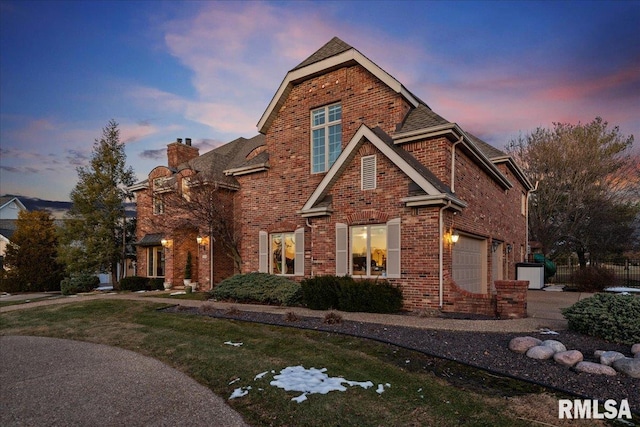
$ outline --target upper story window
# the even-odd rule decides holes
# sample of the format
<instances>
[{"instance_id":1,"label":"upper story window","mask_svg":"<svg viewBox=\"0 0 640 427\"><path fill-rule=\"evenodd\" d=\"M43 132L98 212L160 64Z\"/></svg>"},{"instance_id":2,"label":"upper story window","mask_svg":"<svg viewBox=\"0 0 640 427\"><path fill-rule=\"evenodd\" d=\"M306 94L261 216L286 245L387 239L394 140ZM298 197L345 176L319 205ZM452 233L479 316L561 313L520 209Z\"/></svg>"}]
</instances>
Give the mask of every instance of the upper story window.
<instances>
[{"instance_id":1,"label":"upper story window","mask_svg":"<svg viewBox=\"0 0 640 427\"><path fill-rule=\"evenodd\" d=\"M342 127L341 123L342 113L341 104L337 103L320 108L311 111L311 161L312 173L317 173L326 172L336 160L340 153L342 148Z\"/></svg>"}]
</instances>

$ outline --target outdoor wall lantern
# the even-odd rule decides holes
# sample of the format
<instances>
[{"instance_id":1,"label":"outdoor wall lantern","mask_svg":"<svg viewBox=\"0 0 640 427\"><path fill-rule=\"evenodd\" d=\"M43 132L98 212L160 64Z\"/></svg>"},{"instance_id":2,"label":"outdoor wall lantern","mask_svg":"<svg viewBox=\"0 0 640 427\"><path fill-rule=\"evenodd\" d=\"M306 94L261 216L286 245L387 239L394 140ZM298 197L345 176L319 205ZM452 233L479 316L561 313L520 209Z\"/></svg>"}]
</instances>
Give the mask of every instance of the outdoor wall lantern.
<instances>
[{"instance_id":1,"label":"outdoor wall lantern","mask_svg":"<svg viewBox=\"0 0 640 427\"><path fill-rule=\"evenodd\" d=\"M507 253L511 253L512 252L513 246L511 244L507 244Z\"/></svg>"},{"instance_id":2,"label":"outdoor wall lantern","mask_svg":"<svg viewBox=\"0 0 640 427\"><path fill-rule=\"evenodd\" d=\"M170 247L172 243L172 240L168 239L162 239L161 241L161 245L166 248Z\"/></svg>"},{"instance_id":3,"label":"outdoor wall lantern","mask_svg":"<svg viewBox=\"0 0 640 427\"><path fill-rule=\"evenodd\" d=\"M201 236L199 236L196 238L198 245L202 245L203 239Z\"/></svg>"},{"instance_id":4,"label":"outdoor wall lantern","mask_svg":"<svg viewBox=\"0 0 640 427\"><path fill-rule=\"evenodd\" d=\"M199 236L196 238L198 245L202 246L206 246L208 244L209 238L207 237Z\"/></svg>"},{"instance_id":5,"label":"outdoor wall lantern","mask_svg":"<svg viewBox=\"0 0 640 427\"><path fill-rule=\"evenodd\" d=\"M457 232L458 231L451 230L449 234L449 238L452 244L454 244L458 242L460 236L459 235Z\"/></svg>"},{"instance_id":6,"label":"outdoor wall lantern","mask_svg":"<svg viewBox=\"0 0 640 427\"><path fill-rule=\"evenodd\" d=\"M501 243L500 241L494 240L492 242L492 251L495 252L496 252Z\"/></svg>"}]
</instances>

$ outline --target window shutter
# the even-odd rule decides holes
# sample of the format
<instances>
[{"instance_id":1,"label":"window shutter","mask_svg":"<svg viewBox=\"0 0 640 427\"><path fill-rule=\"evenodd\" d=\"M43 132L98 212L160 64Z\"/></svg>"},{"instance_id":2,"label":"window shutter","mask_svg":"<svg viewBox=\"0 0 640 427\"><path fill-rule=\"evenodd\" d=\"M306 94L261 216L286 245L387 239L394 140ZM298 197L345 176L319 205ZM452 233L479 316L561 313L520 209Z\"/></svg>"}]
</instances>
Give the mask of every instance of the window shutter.
<instances>
[{"instance_id":1,"label":"window shutter","mask_svg":"<svg viewBox=\"0 0 640 427\"><path fill-rule=\"evenodd\" d=\"M376 155L372 155L368 156L361 157L361 190L371 190L376 189L376 177L377 173L376 168Z\"/></svg>"},{"instance_id":2,"label":"window shutter","mask_svg":"<svg viewBox=\"0 0 640 427\"><path fill-rule=\"evenodd\" d=\"M259 231L259 267L258 271L264 273L268 273L268 233L264 231Z\"/></svg>"},{"instance_id":3,"label":"window shutter","mask_svg":"<svg viewBox=\"0 0 640 427\"><path fill-rule=\"evenodd\" d=\"M297 276L304 276L305 268L304 262L305 262L304 232L305 232L304 228L299 228L295 230L294 238L295 240L295 253L294 274Z\"/></svg>"},{"instance_id":4,"label":"window shutter","mask_svg":"<svg viewBox=\"0 0 640 427\"><path fill-rule=\"evenodd\" d=\"M348 228L346 224L338 223L336 225L336 276L346 276L348 273Z\"/></svg>"},{"instance_id":5,"label":"window shutter","mask_svg":"<svg viewBox=\"0 0 640 427\"><path fill-rule=\"evenodd\" d=\"M400 217L387 222L387 249L388 253L387 264L387 278L401 278L401 264L400 259L401 243Z\"/></svg>"}]
</instances>

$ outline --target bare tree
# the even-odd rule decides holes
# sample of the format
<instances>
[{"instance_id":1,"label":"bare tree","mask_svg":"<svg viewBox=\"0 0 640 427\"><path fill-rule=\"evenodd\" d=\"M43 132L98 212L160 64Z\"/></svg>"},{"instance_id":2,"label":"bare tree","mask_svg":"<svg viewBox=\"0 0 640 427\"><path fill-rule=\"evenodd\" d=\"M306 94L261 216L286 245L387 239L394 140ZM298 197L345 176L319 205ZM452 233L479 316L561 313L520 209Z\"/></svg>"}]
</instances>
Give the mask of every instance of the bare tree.
<instances>
[{"instance_id":1,"label":"bare tree","mask_svg":"<svg viewBox=\"0 0 640 427\"><path fill-rule=\"evenodd\" d=\"M211 243L218 242L225 250L226 255L233 260L235 270L240 271L242 261L239 248L240 240L239 228L235 222L233 208L233 191L220 185L207 177L203 172L196 175L180 177L186 185L174 185L170 191L157 192L155 196L161 198L167 215L153 216L149 218L155 229L174 230L196 228L199 234L209 236Z\"/></svg>"},{"instance_id":2,"label":"bare tree","mask_svg":"<svg viewBox=\"0 0 640 427\"><path fill-rule=\"evenodd\" d=\"M538 183L537 191L531 196L529 222L530 238L541 243L544 253L548 255L570 252L576 252L582 266L586 265L586 253L599 254L617 252L633 243L633 222L638 212L640 197L640 171L637 167L639 157L630 153L634 137L621 135L618 127L609 128L608 123L597 117L591 123L574 125L554 122L553 129L539 128L533 132L510 142L507 150L523 167L531 180Z\"/></svg>"}]
</instances>

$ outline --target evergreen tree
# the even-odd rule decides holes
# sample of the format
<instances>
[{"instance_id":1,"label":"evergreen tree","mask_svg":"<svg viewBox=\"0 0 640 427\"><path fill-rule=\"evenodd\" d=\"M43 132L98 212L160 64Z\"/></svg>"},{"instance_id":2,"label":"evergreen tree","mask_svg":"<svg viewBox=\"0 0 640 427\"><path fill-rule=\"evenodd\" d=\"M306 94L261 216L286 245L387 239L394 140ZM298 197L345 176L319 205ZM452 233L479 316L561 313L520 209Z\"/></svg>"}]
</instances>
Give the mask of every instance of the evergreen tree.
<instances>
[{"instance_id":1,"label":"evergreen tree","mask_svg":"<svg viewBox=\"0 0 640 427\"><path fill-rule=\"evenodd\" d=\"M127 167L124 146L120 141L118 125L113 119L103 129L102 137L95 140L90 164L86 167L77 167L79 180L70 195L72 204L62 233L64 245L62 256L70 273L88 271L93 273L110 271L113 285L117 283L117 267L123 260L125 217L125 202L131 199L131 195L126 188L134 183L134 173L132 167Z\"/></svg>"},{"instance_id":2,"label":"evergreen tree","mask_svg":"<svg viewBox=\"0 0 640 427\"><path fill-rule=\"evenodd\" d=\"M60 282L63 277L63 266L57 262L58 248L58 240L53 218L47 211L21 211L19 215L16 229L7 248L4 260L4 265L7 270L7 277L4 286L10 286L5 290L27 292L60 290Z\"/></svg>"}]
</instances>

